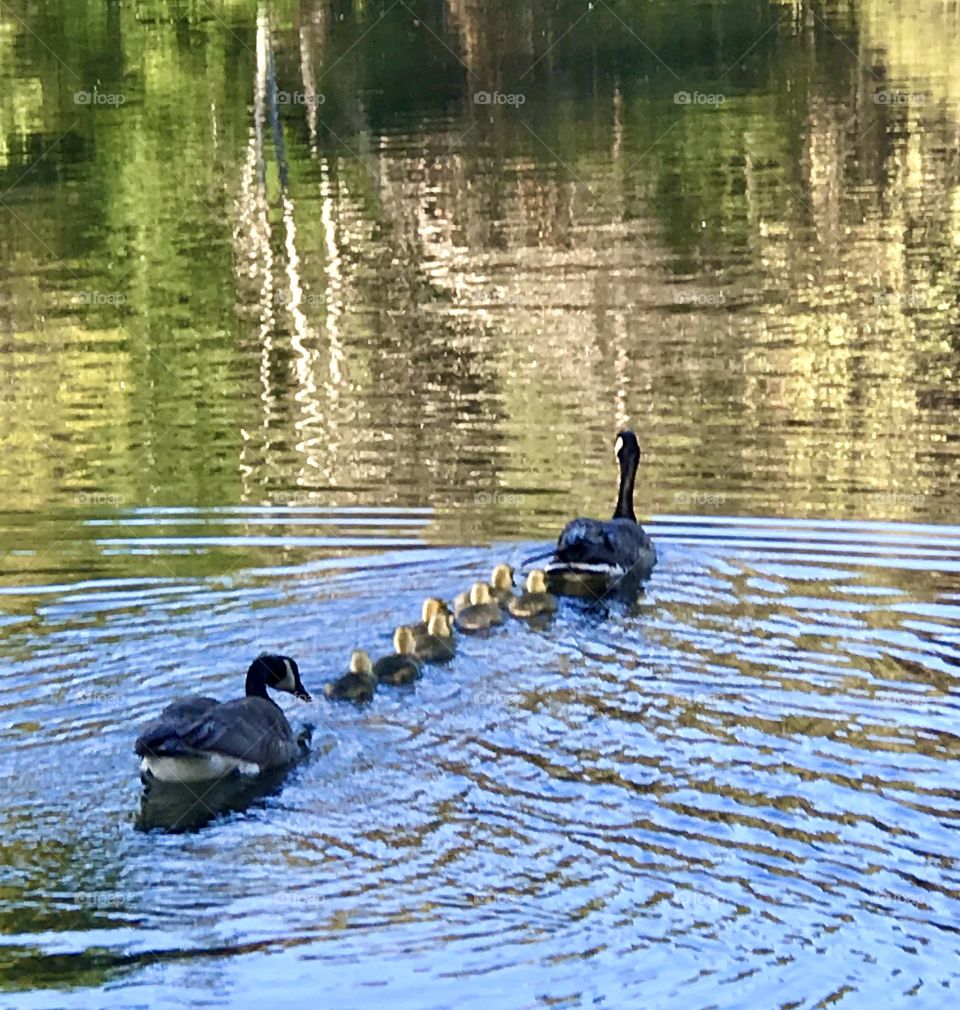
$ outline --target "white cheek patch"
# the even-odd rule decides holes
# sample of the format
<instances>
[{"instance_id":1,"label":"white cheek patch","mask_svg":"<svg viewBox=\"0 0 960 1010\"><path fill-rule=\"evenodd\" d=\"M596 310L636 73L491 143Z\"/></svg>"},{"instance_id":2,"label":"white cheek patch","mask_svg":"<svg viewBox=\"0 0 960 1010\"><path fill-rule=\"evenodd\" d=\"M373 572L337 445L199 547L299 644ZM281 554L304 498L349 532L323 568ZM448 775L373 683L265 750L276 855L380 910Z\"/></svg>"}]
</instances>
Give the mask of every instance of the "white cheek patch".
<instances>
[{"instance_id":1,"label":"white cheek patch","mask_svg":"<svg viewBox=\"0 0 960 1010\"><path fill-rule=\"evenodd\" d=\"M619 462L619 455L621 450L623 446L623 439L619 436L615 445L615 459Z\"/></svg>"},{"instance_id":2,"label":"white cheek patch","mask_svg":"<svg viewBox=\"0 0 960 1010\"><path fill-rule=\"evenodd\" d=\"M289 692L294 693L296 689L296 682L291 663L288 659L284 659L283 662L287 672L285 678L277 685L277 689Z\"/></svg>"}]
</instances>

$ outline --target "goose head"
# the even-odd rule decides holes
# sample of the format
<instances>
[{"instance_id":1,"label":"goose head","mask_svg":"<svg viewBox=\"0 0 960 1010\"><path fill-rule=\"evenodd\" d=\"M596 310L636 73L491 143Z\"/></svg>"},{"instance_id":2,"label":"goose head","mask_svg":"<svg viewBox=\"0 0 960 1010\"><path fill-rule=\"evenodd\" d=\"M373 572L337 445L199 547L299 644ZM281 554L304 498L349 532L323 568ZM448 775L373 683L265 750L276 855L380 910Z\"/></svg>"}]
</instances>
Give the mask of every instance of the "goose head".
<instances>
[{"instance_id":1,"label":"goose head","mask_svg":"<svg viewBox=\"0 0 960 1010\"><path fill-rule=\"evenodd\" d=\"M494 567L490 584L494 591L509 591L513 586L513 578L514 574L513 570L509 565L503 564L499 564Z\"/></svg>"},{"instance_id":2,"label":"goose head","mask_svg":"<svg viewBox=\"0 0 960 1010\"><path fill-rule=\"evenodd\" d=\"M396 628L394 635L393 644L395 653L402 656L410 656L414 654L416 649L416 639L410 627L406 626L400 626ZM443 619L443 615L438 613L431 618L431 622L436 618Z\"/></svg>"},{"instance_id":3,"label":"goose head","mask_svg":"<svg viewBox=\"0 0 960 1010\"><path fill-rule=\"evenodd\" d=\"M307 692L302 683L297 662L290 657L273 654L262 654L255 659L248 670L247 677L247 693L264 694L266 693L256 689L259 685L292 694L299 699L307 702L312 701L311 695Z\"/></svg>"},{"instance_id":4,"label":"goose head","mask_svg":"<svg viewBox=\"0 0 960 1010\"><path fill-rule=\"evenodd\" d=\"M635 467L639 461L641 454L640 446L634 432L626 429L618 433L615 445L615 456L622 470L626 464L632 463Z\"/></svg>"},{"instance_id":5,"label":"goose head","mask_svg":"<svg viewBox=\"0 0 960 1010\"><path fill-rule=\"evenodd\" d=\"M546 580L544 571L536 569L528 574L526 582L526 589L529 594L541 594L547 592Z\"/></svg>"},{"instance_id":6,"label":"goose head","mask_svg":"<svg viewBox=\"0 0 960 1010\"><path fill-rule=\"evenodd\" d=\"M490 588L486 583L478 582L472 586L470 593L470 601L471 605L477 606L488 605L491 601L491 595Z\"/></svg>"}]
</instances>

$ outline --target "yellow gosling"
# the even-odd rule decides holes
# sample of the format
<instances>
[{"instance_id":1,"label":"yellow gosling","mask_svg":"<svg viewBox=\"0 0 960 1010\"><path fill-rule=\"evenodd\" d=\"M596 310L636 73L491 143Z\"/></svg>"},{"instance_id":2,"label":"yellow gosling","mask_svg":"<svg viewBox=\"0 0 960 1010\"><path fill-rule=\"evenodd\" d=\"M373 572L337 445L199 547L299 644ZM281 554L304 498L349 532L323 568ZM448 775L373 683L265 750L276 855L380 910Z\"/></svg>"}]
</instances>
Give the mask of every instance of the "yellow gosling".
<instances>
[{"instance_id":1,"label":"yellow gosling","mask_svg":"<svg viewBox=\"0 0 960 1010\"><path fill-rule=\"evenodd\" d=\"M431 619L426 634L415 639L415 654L418 659L427 662L445 662L453 657L455 649L455 644L449 617L443 613L437 613Z\"/></svg>"},{"instance_id":2,"label":"yellow gosling","mask_svg":"<svg viewBox=\"0 0 960 1010\"><path fill-rule=\"evenodd\" d=\"M493 570L490 585L491 595L496 602L502 606L513 596L514 572L510 566L505 564L497 564Z\"/></svg>"},{"instance_id":3,"label":"yellow gosling","mask_svg":"<svg viewBox=\"0 0 960 1010\"><path fill-rule=\"evenodd\" d=\"M492 599L490 587L486 583L478 582L472 586L470 593L470 604L455 615L455 622L459 630L470 632L485 630L497 624L502 623L503 615L499 605Z\"/></svg>"},{"instance_id":4,"label":"yellow gosling","mask_svg":"<svg viewBox=\"0 0 960 1010\"><path fill-rule=\"evenodd\" d=\"M378 683L397 685L408 684L420 677L420 667L415 658L416 646L416 638L412 629L407 626L400 626L395 631L393 641L394 653L377 660L373 667L373 672ZM435 613L434 617L443 616Z\"/></svg>"},{"instance_id":5,"label":"yellow gosling","mask_svg":"<svg viewBox=\"0 0 960 1010\"><path fill-rule=\"evenodd\" d=\"M354 650L351 655L349 669L345 675L325 686L324 693L330 700L346 700L361 704L371 700L376 688L376 678L369 655L364 650Z\"/></svg>"},{"instance_id":6,"label":"yellow gosling","mask_svg":"<svg viewBox=\"0 0 960 1010\"><path fill-rule=\"evenodd\" d=\"M545 573L538 569L530 572L527 578L525 592L509 601L508 608L512 615L519 618L531 618L543 614L552 614L557 608L556 599L548 592Z\"/></svg>"}]
</instances>

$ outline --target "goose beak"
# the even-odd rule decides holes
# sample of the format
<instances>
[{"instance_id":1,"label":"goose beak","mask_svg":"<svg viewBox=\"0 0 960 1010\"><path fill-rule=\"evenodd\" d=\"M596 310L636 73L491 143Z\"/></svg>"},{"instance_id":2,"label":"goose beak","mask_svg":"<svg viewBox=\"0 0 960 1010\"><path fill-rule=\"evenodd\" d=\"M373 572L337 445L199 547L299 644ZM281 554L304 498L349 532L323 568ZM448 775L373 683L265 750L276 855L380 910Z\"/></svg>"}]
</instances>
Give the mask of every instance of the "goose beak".
<instances>
[{"instance_id":1,"label":"goose beak","mask_svg":"<svg viewBox=\"0 0 960 1010\"><path fill-rule=\"evenodd\" d=\"M295 697L302 701L307 702L312 702L312 696L302 687L295 692Z\"/></svg>"}]
</instances>

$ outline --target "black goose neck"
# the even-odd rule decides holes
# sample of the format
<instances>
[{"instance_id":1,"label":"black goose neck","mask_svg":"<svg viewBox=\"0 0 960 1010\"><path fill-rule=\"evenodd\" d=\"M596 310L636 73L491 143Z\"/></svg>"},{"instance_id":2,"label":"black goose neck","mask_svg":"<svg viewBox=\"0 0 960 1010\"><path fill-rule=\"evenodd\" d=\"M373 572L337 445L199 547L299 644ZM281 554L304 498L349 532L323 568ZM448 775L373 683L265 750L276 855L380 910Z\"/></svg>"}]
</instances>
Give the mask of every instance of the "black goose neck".
<instances>
[{"instance_id":1,"label":"black goose neck","mask_svg":"<svg viewBox=\"0 0 960 1010\"><path fill-rule=\"evenodd\" d=\"M635 480L638 463L638 459L634 454L625 452L620 460L620 479L618 497L613 519L626 519L636 522L636 518L633 506L633 497Z\"/></svg>"},{"instance_id":2,"label":"black goose neck","mask_svg":"<svg viewBox=\"0 0 960 1010\"><path fill-rule=\"evenodd\" d=\"M265 663L261 659L257 659L251 664L246 675L245 692L247 697L258 697L269 699L266 687L266 679L269 672Z\"/></svg>"}]
</instances>

